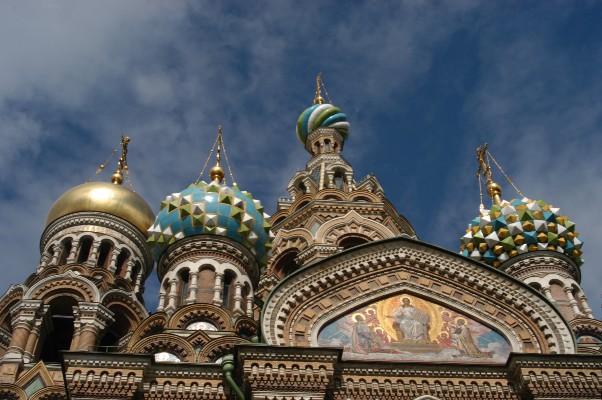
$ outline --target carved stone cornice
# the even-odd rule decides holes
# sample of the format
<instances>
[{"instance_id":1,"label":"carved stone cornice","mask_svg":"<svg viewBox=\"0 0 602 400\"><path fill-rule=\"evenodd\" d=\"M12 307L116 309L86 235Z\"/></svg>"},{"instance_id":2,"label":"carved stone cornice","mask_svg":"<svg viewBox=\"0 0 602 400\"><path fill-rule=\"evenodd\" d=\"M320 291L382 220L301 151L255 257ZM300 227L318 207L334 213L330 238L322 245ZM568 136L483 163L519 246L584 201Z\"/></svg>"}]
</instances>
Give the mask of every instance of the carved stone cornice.
<instances>
[{"instance_id":1,"label":"carved stone cornice","mask_svg":"<svg viewBox=\"0 0 602 400\"><path fill-rule=\"evenodd\" d=\"M482 365L454 363L443 363L352 361L341 361L342 349L324 348L311 348L247 345L238 345L236 349L238 372L245 388L253 394L253 398L281 399L310 398L346 399L386 399L413 400L421 396L431 396L442 399L474 400L479 399L572 398L597 399L602 388L598 374L602 356L580 355L542 355L512 354L506 365Z\"/></svg>"},{"instance_id":2,"label":"carved stone cornice","mask_svg":"<svg viewBox=\"0 0 602 400\"><path fill-rule=\"evenodd\" d=\"M580 284L581 276L580 268L576 265L574 261L565 255L557 252L544 250L533 252L525 253L509 259L501 265L499 269L521 280L524 280L532 276L544 275L551 272L555 272L562 276L568 277L573 279Z\"/></svg>"}]
</instances>

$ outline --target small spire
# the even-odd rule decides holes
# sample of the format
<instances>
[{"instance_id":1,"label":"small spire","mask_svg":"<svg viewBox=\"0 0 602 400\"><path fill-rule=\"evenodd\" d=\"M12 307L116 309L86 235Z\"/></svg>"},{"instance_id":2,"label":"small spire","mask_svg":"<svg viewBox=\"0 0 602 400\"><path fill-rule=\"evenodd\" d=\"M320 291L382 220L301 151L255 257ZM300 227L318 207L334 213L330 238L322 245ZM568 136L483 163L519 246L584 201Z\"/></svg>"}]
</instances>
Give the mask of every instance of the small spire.
<instances>
[{"instance_id":1,"label":"small spire","mask_svg":"<svg viewBox=\"0 0 602 400\"><path fill-rule=\"evenodd\" d=\"M127 160L127 156L128 146L131 139L129 136L124 136L122 133L121 138L121 155L118 161L118 165L117 169L111 178L111 182L117 185L122 185L124 178L122 170L128 172Z\"/></svg>"},{"instance_id":2,"label":"small spire","mask_svg":"<svg viewBox=\"0 0 602 400\"><path fill-rule=\"evenodd\" d=\"M216 181L221 184L224 178L225 173L221 165L221 149L223 145L222 136L222 127L219 125L218 130L217 147L216 160L216 164L210 171L210 176L212 181Z\"/></svg>"},{"instance_id":3,"label":"small spire","mask_svg":"<svg viewBox=\"0 0 602 400\"><path fill-rule=\"evenodd\" d=\"M488 145L486 142L485 145L477 147L477 158L479 165L477 172L477 177L483 176L486 180L487 185L486 188L487 192L493 200L496 205L501 204L502 198L501 200L502 189L500 185L496 183L492 180L492 174L490 166L487 157L489 153L488 150Z\"/></svg>"},{"instance_id":4,"label":"small spire","mask_svg":"<svg viewBox=\"0 0 602 400\"><path fill-rule=\"evenodd\" d=\"M321 77L321 73L318 73L317 77L316 78L316 90L315 95L314 104L322 104L324 103L324 99L321 95L321 88L322 84Z\"/></svg>"}]
</instances>

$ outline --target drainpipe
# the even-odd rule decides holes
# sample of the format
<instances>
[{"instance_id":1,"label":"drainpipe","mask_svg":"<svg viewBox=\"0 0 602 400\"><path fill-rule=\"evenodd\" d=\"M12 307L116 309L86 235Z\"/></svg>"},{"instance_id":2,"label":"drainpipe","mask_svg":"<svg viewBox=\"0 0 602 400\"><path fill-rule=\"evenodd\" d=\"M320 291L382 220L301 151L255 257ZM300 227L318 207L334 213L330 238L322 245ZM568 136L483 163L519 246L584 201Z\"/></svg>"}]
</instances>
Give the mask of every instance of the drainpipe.
<instances>
[{"instance_id":1,"label":"drainpipe","mask_svg":"<svg viewBox=\"0 0 602 400\"><path fill-rule=\"evenodd\" d=\"M232 374L236 367L233 354L228 354L223 356L222 363L221 362L224 373L224 376L226 380L231 388L236 394L239 400L245 400L245 396L233 378Z\"/></svg>"}]
</instances>

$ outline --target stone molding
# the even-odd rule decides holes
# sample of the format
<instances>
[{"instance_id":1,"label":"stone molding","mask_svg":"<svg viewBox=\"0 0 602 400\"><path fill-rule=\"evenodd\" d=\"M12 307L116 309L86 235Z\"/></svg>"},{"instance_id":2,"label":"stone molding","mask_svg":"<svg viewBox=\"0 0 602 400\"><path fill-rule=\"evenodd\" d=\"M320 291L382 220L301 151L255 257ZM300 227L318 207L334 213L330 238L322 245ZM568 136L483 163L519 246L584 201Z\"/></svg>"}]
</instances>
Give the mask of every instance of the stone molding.
<instances>
[{"instance_id":1,"label":"stone molding","mask_svg":"<svg viewBox=\"0 0 602 400\"><path fill-rule=\"evenodd\" d=\"M509 259L501 265L499 269L519 279L524 280L530 277L534 277L543 276L552 272L558 273L562 276L573 279L578 283L581 281L581 273L579 268L572 259L563 254L550 251L544 250L533 252L525 253Z\"/></svg>"}]
</instances>

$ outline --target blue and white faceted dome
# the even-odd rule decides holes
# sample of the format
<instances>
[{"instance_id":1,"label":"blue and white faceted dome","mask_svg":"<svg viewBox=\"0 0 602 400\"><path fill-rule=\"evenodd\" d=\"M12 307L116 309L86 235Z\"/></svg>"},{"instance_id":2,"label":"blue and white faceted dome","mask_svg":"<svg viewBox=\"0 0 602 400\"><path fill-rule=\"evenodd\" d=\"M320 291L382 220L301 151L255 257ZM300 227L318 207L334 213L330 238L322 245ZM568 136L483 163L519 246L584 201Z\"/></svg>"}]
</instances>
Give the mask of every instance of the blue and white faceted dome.
<instances>
[{"instance_id":1,"label":"blue and white faceted dome","mask_svg":"<svg viewBox=\"0 0 602 400\"><path fill-rule=\"evenodd\" d=\"M227 237L241 244L250 251L261 265L265 265L271 252L273 235L270 230L271 226L267 220L269 216L263 212L263 207L259 200L254 200L250 193L239 190L236 186L230 187L216 181L207 184L201 181L197 184L192 184L182 192L169 195L161 204L161 208L153 224L148 230L149 236L148 241L153 247L154 255L157 261L169 245L187 237L206 234Z\"/></svg>"}]
</instances>

